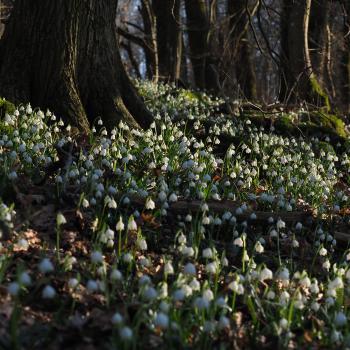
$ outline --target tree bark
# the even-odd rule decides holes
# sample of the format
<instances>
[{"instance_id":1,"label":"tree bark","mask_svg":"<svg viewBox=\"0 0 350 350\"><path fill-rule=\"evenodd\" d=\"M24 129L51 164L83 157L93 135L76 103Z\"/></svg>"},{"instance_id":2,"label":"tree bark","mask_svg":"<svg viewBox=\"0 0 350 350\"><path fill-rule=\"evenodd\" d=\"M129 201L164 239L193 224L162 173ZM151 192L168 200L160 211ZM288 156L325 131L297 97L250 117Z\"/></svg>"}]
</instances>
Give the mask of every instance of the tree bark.
<instances>
[{"instance_id":1,"label":"tree bark","mask_svg":"<svg viewBox=\"0 0 350 350\"><path fill-rule=\"evenodd\" d=\"M342 95L342 102L346 113L350 113L350 2L347 0L343 0L344 16L344 48L342 54L340 68L342 73L340 79L341 79Z\"/></svg>"},{"instance_id":2,"label":"tree bark","mask_svg":"<svg viewBox=\"0 0 350 350\"><path fill-rule=\"evenodd\" d=\"M296 0L292 2L288 0L284 0L281 31L281 49L282 53L281 72L281 88L280 99L285 102L289 103L293 103L304 101L319 106L324 106L330 109L328 97L319 83L312 66L309 49L309 25L311 5L311 0Z\"/></svg>"},{"instance_id":3,"label":"tree bark","mask_svg":"<svg viewBox=\"0 0 350 350\"><path fill-rule=\"evenodd\" d=\"M195 83L198 88L202 89L215 90L219 89L218 82L217 65L217 61L212 52L211 44L212 40L212 22L210 16L215 17L211 12L215 11L215 8L209 8L206 0L192 0L190 1L185 1L186 14L187 18L187 27L189 40L190 56L194 74Z\"/></svg>"},{"instance_id":4,"label":"tree bark","mask_svg":"<svg viewBox=\"0 0 350 350\"><path fill-rule=\"evenodd\" d=\"M229 1L227 3L227 13L229 17L229 41L228 50L229 52L227 56L229 61L228 64L234 67L237 82L244 97L250 100L256 100L257 96L256 87L256 76L251 56L249 41L248 37L249 17L248 11L250 10L246 0ZM257 6L254 4L253 8Z\"/></svg>"},{"instance_id":5,"label":"tree bark","mask_svg":"<svg viewBox=\"0 0 350 350\"><path fill-rule=\"evenodd\" d=\"M153 0L152 3L154 15L156 16L157 40L159 70L159 76L164 81L175 81L180 78L182 54L182 32L179 24L180 22L180 0Z\"/></svg>"},{"instance_id":6,"label":"tree bark","mask_svg":"<svg viewBox=\"0 0 350 350\"><path fill-rule=\"evenodd\" d=\"M115 0L96 1L92 0L59 0L51 1L39 0L33 1L17 0L0 44L0 95L17 103L29 102L42 108L49 108L67 122L83 131L87 131L96 118L101 117L106 127L110 130L123 120L132 128L148 127L153 119L135 90L126 73L121 60L116 32L115 20L117 5Z\"/></svg>"}]
</instances>

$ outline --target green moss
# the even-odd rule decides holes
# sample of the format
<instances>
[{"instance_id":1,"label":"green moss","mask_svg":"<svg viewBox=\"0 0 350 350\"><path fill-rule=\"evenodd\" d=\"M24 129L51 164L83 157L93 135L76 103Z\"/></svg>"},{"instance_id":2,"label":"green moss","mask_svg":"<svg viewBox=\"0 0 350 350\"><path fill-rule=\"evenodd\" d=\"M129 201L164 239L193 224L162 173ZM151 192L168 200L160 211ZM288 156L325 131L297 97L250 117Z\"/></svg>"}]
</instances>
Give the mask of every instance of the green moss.
<instances>
[{"instance_id":1,"label":"green moss","mask_svg":"<svg viewBox=\"0 0 350 350\"><path fill-rule=\"evenodd\" d=\"M326 112L329 112L331 109L329 98L327 94L322 88L317 79L313 76L310 77L312 95L311 97L316 100L315 102L320 104L323 108L324 107Z\"/></svg>"},{"instance_id":2,"label":"green moss","mask_svg":"<svg viewBox=\"0 0 350 350\"><path fill-rule=\"evenodd\" d=\"M335 115L324 113L320 111L321 112L317 112L311 113L310 117L313 122L317 125L327 128L331 129L336 132L339 136L344 137L348 136L347 135L347 134L344 121Z\"/></svg>"},{"instance_id":3,"label":"green moss","mask_svg":"<svg viewBox=\"0 0 350 350\"><path fill-rule=\"evenodd\" d=\"M278 128L276 129L282 132L287 132L289 133L293 131L294 127L292 120L290 116L286 114L284 114L279 117L278 118L275 123L275 127Z\"/></svg>"},{"instance_id":4,"label":"green moss","mask_svg":"<svg viewBox=\"0 0 350 350\"><path fill-rule=\"evenodd\" d=\"M3 98L0 98L0 117L3 117L6 113L10 114L14 113L15 109L15 105Z\"/></svg>"}]
</instances>

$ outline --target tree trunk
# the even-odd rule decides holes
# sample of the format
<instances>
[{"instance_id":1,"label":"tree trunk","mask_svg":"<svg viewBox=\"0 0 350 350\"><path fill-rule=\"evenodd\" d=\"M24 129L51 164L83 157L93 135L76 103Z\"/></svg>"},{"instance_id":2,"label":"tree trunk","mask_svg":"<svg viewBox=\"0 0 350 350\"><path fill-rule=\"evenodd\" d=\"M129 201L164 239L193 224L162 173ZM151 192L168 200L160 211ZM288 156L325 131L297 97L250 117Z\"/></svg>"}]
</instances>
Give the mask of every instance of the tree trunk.
<instances>
[{"instance_id":1,"label":"tree trunk","mask_svg":"<svg viewBox=\"0 0 350 350\"><path fill-rule=\"evenodd\" d=\"M284 0L283 9L281 33L281 49L282 53L281 76L281 81L282 85L280 98L285 102L290 103L294 103L304 101L319 106L324 106L330 109L328 97L321 87L318 81L312 66L309 49L309 24L311 4L311 0L296 0L292 2L288 0Z\"/></svg>"},{"instance_id":2,"label":"tree trunk","mask_svg":"<svg viewBox=\"0 0 350 350\"><path fill-rule=\"evenodd\" d=\"M211 44L212 38L212 22L210 17L210 13L214 17L212 13L215 9L210 6L207 6L207 0L193 0L189 1L185 1L190 53L190 57L193 69L195 82L196 86L201 89L217 90L219 88L218 83L217 65L216 59L212 52Z\"/></svg>"},{"instance_id":3,"label":"tree trunk","mask_svg":"<svg viewBox=\"0 0 350 350\"><path fill-rule=\"evenodd\" d=\"M343 0L344 14L344 48L342 54L340 68L342 73L340 79L341 79L342 95L342 102L344 106L344 110L348 113L350 112L350 33L350 2L347 0Z\"/></svg>"},{"instance_id":4,"label":"tree trunk","mask_svg":"<svg viewBox=\"0 0 350 350\"><path fill-rule=\"evenodd\" d=\"M255 100L257 96L256 89L256 76L251 56L250 47L248 37L249 18L247 11L249 11L251 6L247 9L247 0L242 0L230 1L227 2L227 13L229 17L229 36L228 55L224 55L228 57L228 64L234 67L237 82L244 97L250 100ZM251 7L253 7L252 12L255 12L256 4Z\"/></svg>"},{"instance_id":5,"label":"tree trunk","mask_svg":"<svg viewBox=\"0 0 350 350\"><path fill-rule=\"evenodd\" d=\"M0 44L0 95L14 102L29 102L43 108L49 108L66 121L83 131L87 131L97 117L101 117L108 129L115 127L122 120L133 128L148 127L152 121L152 117L133 87L122 64L116 33L115 19L117 4L115 0L96 1L92 0L58 0L52 1L38 0L34 1L16 0L10 19Z\"/></svg>"},{"instance_id":6,"label":"tree trunk","mask_svg":"<svg viewBox=\"0 0 350 350\"><path fill-rule=\"evenodd\" d=\"M179 25L180 19L180 0L153 0L152 3L154 13L156 18L158 58L159 66L159 75L162 80L167 81L175 81L180 78L180 74L182 54L182 32Z\"/></svg>"}]
</instances>

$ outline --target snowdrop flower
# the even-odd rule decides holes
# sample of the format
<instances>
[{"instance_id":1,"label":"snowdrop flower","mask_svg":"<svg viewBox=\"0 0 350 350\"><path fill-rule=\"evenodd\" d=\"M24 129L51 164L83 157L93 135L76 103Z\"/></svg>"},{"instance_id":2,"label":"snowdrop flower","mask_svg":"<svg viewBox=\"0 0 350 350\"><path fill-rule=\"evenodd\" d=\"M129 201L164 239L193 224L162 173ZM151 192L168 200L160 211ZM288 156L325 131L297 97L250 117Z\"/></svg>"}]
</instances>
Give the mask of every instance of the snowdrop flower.
<instances>
[{"instance_id":1,"label":"snowdrop flower","mask_svg":"<svg viewBox=\"0 0 350 350\"><path fill-rule=\"evenodd\" d=\"M148 286L143 292L143 297L148 301L152 301L157 298L158 294L156 290L152 287Z\"/></svg>"},{"instance_id":2,"label":"snowdrop flower","mask_svg":"<svg viewBox=\"0 0 350 350\"><path fill-rule=\"evenodd\" d=\"M194 301L194 307L198 308L199 310L208 309L210 304L209 300L205 298L201 297L197 297Z\"/></svg>"},{"instance_id":3,"label":"snowdrop flower","mask_svg":"<svg viewBox=\"0 0 350 350\"><path fill-rule=\"evenodd\" d=\"M283 229L281 228L285 228L286 224L285 226L285 222L280 219L278 219L276 226L278 230Z\"/></svg>"},{"instance_id":4,"label":"snowdrop flower","mask_svg":"<svg viewBox=\"0 0 350 350\"><path fill-rule=\"evenodd\" d=\"M110 279L113 281L121 281L123 278L122 273L117 269L113 269L110 274Z\"/></svg>"},{"instance_id":5,"label":"snowdrop flower","mask_svg":"<svg viewBox=\"0 0 350 350\"><path fill-rule=\"evenodd\" d=\"M70 278L68 282L68 284L69 288L74 289L78 286L79 282L78 279L74 278Z\"/></svg>"},{"instance_id":6,"label":"snowdrop flower","mask_svg":"<svg viewBox=\"0 0 350 350\"><path fill-rule=\"evenodd\" d=\"M155 209L155 202L150 198L148 198L146 202L145 206L147 210L151 210Z\"/></svg>"},{"instance_id":7,"label":"snowdrop flower","mask_svg":"<svg viewBox=\"0 0 350 350\"><path fill-rule=\"evenodd\" d=\"M45 258L40 262L39 267L40 272L44 273L45 274L54 271L54 267L50 260L47 258Z\"/></svg>"},{"instance_id":8,"label":"snowdrop flower","mask_svg":"<svg viewBox=\"0 0 350 350\"><path fill-rule=\"evenodd\" d=\"M187 263L184 268L184 273L188 275L192 275L195 276L196 274L196 270L195 266L191 263Z\"/></svg>"},{"instance_id":9,"label":"snowdrop flower","mask_svg":"<svg viewBox=\"0 0 350 350\"><path fill-rule=\"evenodd\" d=\"M147 250L148 246L147 248L147 243L145 239L140 239L137 241L137 245L139 249L143 251Z\"/></svg>"},{"instance_id":10,"label":"snowdrop flower","mask_svg":"<svg viewBox=\"0 0 350 350\"><path fill-rule=\"evenodd\" d=\"M123 322L123 316L119 313L117 312L112 316L111 321L113 325L121 325Z\"/></svg>"},{"instance_id":11,"label":"snowdrop flower","mask_svg":"<svg viewBox=\"0 0 350 350\"><path fill-rule=\"evenodd\" d=\"M273 274L271 270L265 267L266 268L263 268L260 272L259 277L260 281L264 281L270 279L274 278L273 277Z\"/></svg>"},{"instance_id":12,"label":"snowdrop flower","mask_svg":"<svg viewBox=\"0 0 350 350\"><path fill-rule=\"evenodd\" d=\"M203 258L208 259L213 258L213 252L211 248L207 248L203 250L202 254Z\"/></svg>"},{"instance_id":13,"label":"snowdrop flower","mask_svg":"<svg viewBox=\"0 0 350 350\"><path fill-rule=\"evenodd\" d=\"M92 293L96 292L98 290L99 286L99 284L94 280L90 280L92 279L88 280L86 287L89 292Z\"/></svg>"},{"instance_id":14,"label":"snowdrop flower","mask_svg":"<svg viewBox=\"0 0 350 350\"><path fill-rule=\"evenodd\" d=\"M323 246L319 251L319 255L322 256L326 256L327 254L327 248L326 250Z\"/></svg>"},{"instance_id":15,"label":"snowdrop flower","mask_svg":"<svg viewBox=\"0 0 350 350\"><path fill-rule=\"evenodd\" d=\"M301 287L305 288L309 288L311 286L311 282L309 278L309 277L306 276L300 280L299 283Z\"/></svg>"},{"instance_id":16,"label":"snowdrop flower","mask_svg":"<svg viewBox=\"0 0 350 350\"><path fill-rule=\"evenodd\" d=\"M31 279L30 274L29 276L28 272L25 271L21 273L19 277L19 281L22 285L27 286L29 286L31 283L32 282Z\"/></svg>"},{"instance_id":17,"label":"snowdrop flower","mask_svg":"<svg viewBox=\"0 0 350 350\"><path fill-rule=\"evenodd\" d=\"M17 244L18 244L19 248L23 250L28 250L29 246L29 244L27 240L22 238L22 239L19 240Z\"/></svg>"},{"instance_id":18,"label":"snowdrop flower","mask_svg":"<svg viewBox=\"0 0 350 350\"><path fill-rule=\"evenodd\" d=\"M191 247L183 246L181 249L181 253L186 257L192 257L194 254L194 249Z\"/></svg>"},{"instance_id":19,"label":"snowdrop flower","mask_svg":"<svg viewBox=\"0 0 350 350\"><path fill-rule=\"evenodd\" d=\"M240 237L239 237L235 239L233 243L235 245L242 248L244 246L244 242L242 238Z\"/></svg>"},{"instance_id":20,"label":"snowdrop flower","mask_svg":"<svg viewBox=\"0 0 350 350\"><path fill-rule=\"evenodd\" d=\"M125 227L125 225L124 225L122 217L120 215L120 217L116 225L116 230L119 231L123 231Z\"/></svg>"},{"instance_id":21,"label":"snowdrop flower","mask_svg":"<svg viewBox=\"0 0 350 350\"><path fill-rule=\"evenodd\" d=\"M347 319L346 315L342 312L338 312L338 314L337 312L334 318L334 322L337 328L338 327L342 327L346 325L347 323Z\"/></svg>"},{"instance_id":22,"label":"snowdrop flower","mask_svg":"<svg viewBox=\"0 0 350 350\"><path fill-rule=\"evenodd\" d=\"M131 263L133 259L133 258L132 254L128 253L127 253L123 255L123 261L126 263Z\"/></svg>"},{"instance_id":23,"label":"snowdrop flower","mask_svg":"<svg viewBox=\"0 0 350 350\"><path fill-rule=\"evenodd\" d=\"M56 293L55 289L52 286L48 285L46 286L45 286L42 292L42 298L47 299L51 299L55 297Z\"/></svg>"},{"instance_id":24,"label":"snowdrop flower","mask_svg":"<svg viewBox=\"0 0 350 350\"><path fill-rule=\"evenodd\" d=\"M177 195L174 193L172 193L169 197L169 202L176 202L177 200Z\"/></svg>"},{"instance_id":25,"label":"snowdrop flower","mask_svg":"<svg viewBox=\"0 0 350 350\"><path fill-rule=\"evenodd\" d=\"M102 263L103 261L103 256L101 252L99 251L95 251L91 253L90 258L92 263L95 264Z\"/></svg>"},{"instance_id":26,"label":"snowdrop flower","mask_svg":"<svg viewBox=\"0 0 350 350\"><path fill-rule=\"evenodd\" d=\"M137 226L136 221L135 221L133 216L131 216L128 223L128 230L132 231L136 231L137 230Z\"/></svg>"},{"instance_id":27,"label":"snowdrop flower","mask_svg":"<svg viewBox=\"0 0 350 350\"><path fill-rule=\"evenodd\" d=\"M58 213L57 216L56 221L58 226L60 226L67 223L67 221L63 214L62 213Z\"/></svg>"},{"instance_id":28,"label":"snowdrop flower","mask_svg":"<svg viewBox=\"0 0 350 350\"><path fill-rule=\"evenodd\" d=\"M259 252L259 254L264 252L264 248L260 241L258 241L255 246L255 250L258 254Z\"/></svg>"},{"instance_id":29,"label":"snowdrop flower","mask_svg":"<svg viewBox=\"0 0 350 350\"><path fill-rule=\"evenodd\" d=\"M267 294L267 296L266 294L267 299L271 300L275 299L276 294L275 293L274 291L270 290Z\"/></svg>"},{"instance_id":30,"label":"snowdrop flower","mask_svg":"<svg viewBox=\"0 0 350 350\"><path fill-rule=\"evenodd\" d=\"M159 312L156 317L154 323L155 326L160 328L163 329L167 329L169 325L169 318L165 313L161 312Z\"/></svg>"},{"instance_id":31,"label":"snowdrop flower","mask_svg":"<svg viewBox=\"0 0 350 350\"><path fill-rule=\"evenodd\" d=\"M7 289L8 293L12 296L17 296L20 290L20 285L16 282L12 282L8 285Z\"/></svg>"},{"instance_id":32,"label":"snowdrop flower","mask_svg":"<svg viewBox=\"0 0 350 350\"><path fill-rule=\"evenodd\" d=\"M130 340L132 338L133 334L132 330L130 328L125 326L120 329L119 334L122 340Z\"/></svg>"},{"instance_id":33,"label":"snowdrop flower","mask_svg":"<svg viewBox=\"0 0 350 350\"><path fill-rule=\"evenodd\" d=\"M175 274L174 273L174 269L172 263L169 261L165 263L164 268L164 274L169 275Z\"/></svg>"},{"instance_id":34,"label":"snowdrop flower","mask_svg":"<svg viewBox=\"0 0 350 350\"><path fill-rule=\"evenodd\" d=\"M209 274L216 274L218 270L218 266L216 262L211 262L206 265L206 272Z\"/></svg>"},{"instance_id":35,"label":"snowdrop flower","mask_svg":"<svg viewBox=\"0 0 350 350\"><path fill-rule=\"evenodd\" d=\"M219 320L218 326L220 330L227 328L231 327L230 326L230 322L229 318L226 318L228 317L222 315Z\"/></svg>"},{"instance_id":36,"label":"snowdrop flower","mask_svg":"<svg viewBox=\"0 0 350 350\"><path fill-rule=\"evenodd\" d=\"M279 322L280 327L283 329L288 329L288 321L284 318L282 318Z\"/></svg>"}]
</instances>

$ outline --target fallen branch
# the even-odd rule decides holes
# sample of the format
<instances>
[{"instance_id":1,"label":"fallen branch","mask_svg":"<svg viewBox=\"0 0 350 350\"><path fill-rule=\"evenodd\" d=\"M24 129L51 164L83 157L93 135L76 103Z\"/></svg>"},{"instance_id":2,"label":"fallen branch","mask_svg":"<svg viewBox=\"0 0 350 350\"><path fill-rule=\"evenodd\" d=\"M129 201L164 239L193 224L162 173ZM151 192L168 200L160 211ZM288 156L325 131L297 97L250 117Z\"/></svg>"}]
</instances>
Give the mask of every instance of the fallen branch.
<instances>
[{"instance_id":1,"label":"fallen branch","mask_svg":"<svg viewBox=\"0 0 350 350\"><path fill-rule=\"evenodd\" d=\"M272 217L276 223L279 218L287 224L290 224L298 222L309 225L313 222L313 213L310 211L296 211L292 212L280 211L272 212L266 211L255 211L249 208L241 213L237 214L237 210L242 206L239 203L227 200L221 201L207 201L206 203L209 208L209 213L214 214L222 214L228 211L232 213L236 217L238 221L243 221L247 220L252 222L261 223L267 223L269 218ZM203 202L196 200L189 201L185 200L180 200L170 204L168 211L174 214L179 214L196 213L202 211ZM143 209L145 205L145 199L134 197L130 198L131 202L130 204ZM161 207L161 203L157 202L155 207L159 208Z\"/></svg>"}]
</instances>

